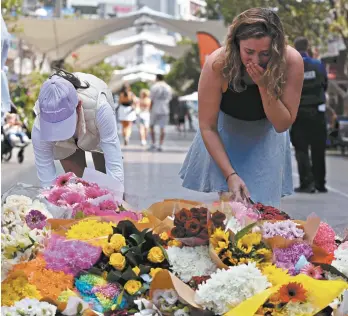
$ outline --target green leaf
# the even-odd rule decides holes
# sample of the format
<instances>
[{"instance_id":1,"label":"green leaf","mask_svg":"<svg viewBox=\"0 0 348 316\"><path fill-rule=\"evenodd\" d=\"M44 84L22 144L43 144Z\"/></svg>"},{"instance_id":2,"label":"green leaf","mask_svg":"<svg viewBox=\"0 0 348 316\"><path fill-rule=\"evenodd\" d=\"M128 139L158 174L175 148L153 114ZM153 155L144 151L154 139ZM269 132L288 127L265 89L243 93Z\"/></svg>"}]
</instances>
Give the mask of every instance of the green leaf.
<instances>
[{"instance_id":1,"label":"green leaf","mask_svg":"<svg viewBox=\"0 0 348 316\"><path fill-rule=\"evenodd\" d=\"M150 272L151 268L150 266L146 266L141 264L139 266L140 271L140 275L147 274Z\"/></svg>"},{"instance_id":2,"label":"green leaf","mask_svg":"<svg viewBox=\"0 0 348 316\"><path fill-rule=\"evenodd\" d=\"M116 303L116 310L117 308L117 307L121 305L122 303L124 292L124 290L122 290L122 291L118 297Z\"/></svg>"},{"instance_id":3,"label":"green leaf","mask_svg":"<svg viewBox=\"0 0 348 316\"><path fill-rule=\"evenodd\" d=\"M145 242L145 240L143 236L135 234L131 234L129 238L134 240L137 243L135 244L139 246Z\"/></svg>"},{"instance_id":4,"label":"green leaf","mask_svg":"<svg viewBox=\"0 0 348 316\"><path fill-rule=\"evenodd\" d=\"M128 262L133 266L138 266L138 262L136 258L136 255L132 254L134 253L128 252L127 251L126 257Z\"/></svg>"},{"instance_id":5,"label":"green leaf","mask_svg":"<svg viewBox=\"0 0 348 316\"><path fill-rule=\"evenodd\" d=\"M83 306L82 303L79 303L77 308L77 312L79 316L81 314L83 310Z\"/></svg>"},{"instance_id":6,"label":"green leaf","mask_svg":"<svg viewBox=\"0 0 348 316\"><path fill-rule=\"evenodd\" d=\"M122 275L122 279L126 281L134 279L137 279L137 276L132 269L131 266L128 266L128 267L124 273Z\"/></svg>"},{"instance_id":7,"label":"green leaf","mask_svg":"<svg viewBox=\"0 0 348 316\"><path fill-rule=\"evenodd\" d=\"M348 277L344 274L342 273L337 269L331 265L330 264L318 263L313 262L314 265L318 265L324 270L331 273L341 277L346 280L348 281Z\"/></svg>"},{"instance_id":8,"label":"green leaf","mask_svg":"<svg viewBox=\"0 0 348 316\"><path fill-rule=\"evenodd\" d=\"M107 281L112 282L118 282L122 277L122 272L114 270L113 270L109 272L107 276Z\"/></svg>"},{"instance_id":9,"label":"green leaf","mask_svg":"<svg viewBox=\"0 0 348 316\"><path fill-rule=\"evenodd\" d=\"M237 243L239 239L241 239L244 235L248 234L251 230L256 224L256 223L257 222L253 223L247 226L237 233L234 238L235 243Z\"/></svg>"},{"instance_id":10,"label":"green leaf","mask_svg":"<svg viewBox=\"0 0 348 316\"><path fill-rule=\"evenodd\" d=\"M83 212L82 211L78 211L75 216L75 219L81 219L85 218L85 216Z\"/></svg>"},{"instance_id":11,"label":"green leaf","mask_svg":"<svg viewBox=\"0 0 348 316\"><path fill-rule=\"evenodd\" d=\"M93 267L89 269L88 272L95 275L101 276L103 273L104 272L100 269L95 267Z\"/></svg>"},{"instance_id":12,"label":"green leaf","mask_svg":"<svg viewBox=\"0 0 348 316\"><path fill-rule=\"evenodd\" d=\"M122 247L120 251L122 255L124 255L128 252L130 248L127 246L123 247Z\"/></svg>"}]
</instances>

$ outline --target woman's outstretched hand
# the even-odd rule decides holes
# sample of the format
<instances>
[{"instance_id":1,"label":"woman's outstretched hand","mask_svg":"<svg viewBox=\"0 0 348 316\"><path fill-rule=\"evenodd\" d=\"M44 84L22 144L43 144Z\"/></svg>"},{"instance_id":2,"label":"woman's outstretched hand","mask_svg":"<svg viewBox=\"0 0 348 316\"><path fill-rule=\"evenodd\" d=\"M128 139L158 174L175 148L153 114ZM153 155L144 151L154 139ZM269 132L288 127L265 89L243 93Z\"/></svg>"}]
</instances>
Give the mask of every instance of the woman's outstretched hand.
<instances>
[{"instance_id":1,"label":"woman's outstretched hand","mask_svg":"<svg viewBox=\"0 0 348 316\"><path fill-rule=\"evenodd\" d=\"M234 174L228 178L227 184L229 189L230 197L229 199L236 202L247 203L249 203L250 199L250 194L243 180L236 174Z\"/></svg>"}]
</instances>

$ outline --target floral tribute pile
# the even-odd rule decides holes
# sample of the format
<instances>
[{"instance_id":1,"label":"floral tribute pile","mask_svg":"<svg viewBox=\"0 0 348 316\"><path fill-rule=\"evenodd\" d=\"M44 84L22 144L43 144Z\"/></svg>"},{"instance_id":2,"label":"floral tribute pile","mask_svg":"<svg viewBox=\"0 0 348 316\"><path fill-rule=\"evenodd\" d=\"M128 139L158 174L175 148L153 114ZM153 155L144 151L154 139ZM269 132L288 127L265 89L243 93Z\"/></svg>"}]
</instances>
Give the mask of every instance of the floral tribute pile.
<instances>
[{"instance_id":1,"label":"floral tribute pile","mask_svg":"<svg viewBox=\"0 0 348 316\"><path fill-rule=\"evenodd\" d=\"M43 190L38 198L33 200L25 196L8 196L2 206L1 252L2 262L1 314L6 316L21 315L80 315L84 316L101 315L114 316L131 315L178 316L215 315L238 316L292 316L327 315L342 316L347 314L348 284L348 236L339 239L330 226L313 215L305 221L294 220L278 209L260 204L250 205L225 201L206 206L194 201L168 200L150 206L146 211L138 212L123 209L121 201L116 201L112 193L95 184L84 181L71 174L60 176L52 188ZM54 218L50 212L50 205L71 210L70 219Z\"/></svg>"}]
</instances>

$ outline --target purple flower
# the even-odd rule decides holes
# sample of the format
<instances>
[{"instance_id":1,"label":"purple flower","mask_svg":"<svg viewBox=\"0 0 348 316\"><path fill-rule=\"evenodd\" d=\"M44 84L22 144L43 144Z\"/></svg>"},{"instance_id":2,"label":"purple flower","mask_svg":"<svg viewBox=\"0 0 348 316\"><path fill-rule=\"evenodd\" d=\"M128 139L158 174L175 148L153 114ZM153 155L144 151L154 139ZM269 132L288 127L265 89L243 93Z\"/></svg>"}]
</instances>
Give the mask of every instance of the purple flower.
<instances>
[{"instance_id":1,"label":"purple flower","mask_svg":"<svg viewBox=\"0 0 348 316\"><path fill-rule=\"evenodd\" d=\"M288 269L291 276L296 274L295 270L295 266L299 259L300 259L301 255L305 256L307 260L313 255L313 251L311 246L306 243L295 243L286 248L274 248L273 253L276 264L277 267L285 269Z\"/></svg>"},{"instance_id":2,"label":"purple flower","mask_svg":"<svg viewBox=\"0 0 348 316\"><path fill-rule=\"evenodd\" d=\"M92 289L92 293L97 294L95 293L99 293L110 299L112 299L116 296L118 296L121 292L120 288L116 284L112 284L111 283L104 285L100 286L96 286Z\"/></svg>"},{"instance_id":3,"label":"purple flower","mask_svg":"<svg viewBox=\"0 0 348 316\"><path fill-rule=\"evenodd\" d=\"M263 233L263 237L266 238L271 238L276 236L280 236L287 239L291 240L304 237L304 232L302 229L298 228L296 223L290 220L286 220L288 221L281 221L273 223L267 222L264 223L262 227Z\"/></svg>"},{"instance_id":4,"label":"purple flower","mask_svg":"<svg viewBox=\"0 0 348 316\"><path fill-rule=\"evenodd\" d=\"M87 243L77 240L67 240L64 238L59 236L53 235L50 239L48 244L44 252L44 257L48 268L57 271L63 271L66 273L74 275L78 274L81 270L87 270L93 266L99 259L101 255L101 248L93 246Z\"/></svg>"},{"instance_id":5,"label":"purple flower","mask_svg":"<svg viewBox=\"0 0 348 316\"><path fill-rule=\"evenodd\" d=\"M47 222L46 223L47 217L37 210L32 210L26 215L25 219L26 223L30 229L42 229L46 226Z\"/></svg>"}]
</instances>

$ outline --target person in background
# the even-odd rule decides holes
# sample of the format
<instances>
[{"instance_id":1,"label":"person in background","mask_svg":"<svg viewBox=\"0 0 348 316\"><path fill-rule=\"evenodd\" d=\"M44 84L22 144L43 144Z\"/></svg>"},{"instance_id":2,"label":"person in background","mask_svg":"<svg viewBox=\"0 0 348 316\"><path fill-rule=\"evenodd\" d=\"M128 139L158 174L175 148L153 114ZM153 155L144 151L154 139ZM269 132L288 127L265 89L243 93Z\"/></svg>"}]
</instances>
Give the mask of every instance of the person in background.
<instances>
[{"instance_id":1,"label":"person in background","mask_svg":"<svg viewBox=\"0 0 348 316\"><path fill-rule=\"evenodd\" d=\"M186 101L182 102L179 102L177 113L177 128L179 132L183 132L182 131L186 132L186 125L185 123L189 113L188 114L189 110Z\"/></svg>"},{"instance_id":2,"label":"person in background","mask_svg":"<svg viewBox=\"0 0 348 316\"><path fill-rule=\"evenodd\" d=\"M11 146L15 146L26 145L30 143L30 140L25 132L23 128L23 124L19 119L17 114L13 113L8 113L5 118L5 123L3 127L4 134L10 142Z\"/></svg>"},{"instance_id":3,"label":"person in background","mask_svg":"<svg viewBox=\"0 0 348 316\"><path fill-rule=\"evenodd\" d=\"M77 177L82 177L86 164L85 152L91 152L96 170L110 175L117 183L117 187L124 188L124 178L122 154L116 126L115 107L111 92L105 82L90 74L80 73L69 73L63 70L59 70L43 83L34 109L36 116L32 132L32 140L38 177L42 186L46 187L52 185L56 178L56 171L54 160L60 160L65 172L73 172Z\"/></svg>"},{"instance_id":4,"label":"person in background","mask_svg":"<svg viewBox=\"0 0 348 316\"><path fill-rule=\"evenodd\" d=\"M137 111L139 119L139 130L141 141L142 146L146 146L147 145L147 141L148 131L150 124L150 116L151 100L149 96L151 92L147 89L142 89L140 92L140 97L138 103L138 111Z\"/></svg>"},{"instance_id":5,"label":"person in background","mask_svg":"<svg viewBox=\"0 0 348 316\"><path fill-rule=\"evenodd\" d=\"M136 99L134 94L131 90L130 84L126 83L123 86L119 95L119 99L118 118L122 125L122 131L125 147L129 144L130 137L132 132L133 122L136 121L136 113L135 109L136 105Z\"/></svg>"},{"instance_id":6,"label":"person in background","mask_svg":"<svg viewBox=\"0 0 348 316\"><path fill-rule=\"evenodd\" d=\"M160 140L159 144L158 151L162 151L165 135L165 127L169 122L169 104L172 98L172 90L170 86L164 81L164 76L159 73L156 77L156 83L151 87L150 92L151 104L150 127L152 141L152 145L149 150L155 150L156 148L155 127L158 126L160 127Z\"/></svg>"},{"instance_id":7,"label":"person in background","mask_svg":"<svg viewBox=\"0 0 348 316\"><path fill-rule=\"evenodd\" d=\"M195 191L212 192L220 192L220 197L247 204L251 201L276 207L280 206L281 197L293 193L290 140L288 130L295 120L300 100L304 74L302 57L295 49L287 45L282 22L273 10L265 8L252 8L235 17L229 28L225 46L215 51L207 58L200 77L198 91L199 131L194 139L180 172L184 187Z\"/></svg>"},{"instance_id":8,"label":"person in background","mask_svg":"<svg viewBox=\"0 0 348 316\"><path fill-rule=\"evenodd\" d=\"M6 74L8 69L6 65L5 65L7 58L10 45L10 41L11 37L8 31L4 19L1 13L1 126L6 113L11 111L11 101L8 82L7 76Z\"/></svg>"},{"instance_id":9,"label":"person in background","mask_svg":"<svg viewBox=\"0 0 348 316\"><path fill-rule=\"evenodd\" d=\"M326 99L325 94L328 84L328 79L325 67L320 60L309 57L308 53L309 45L307 38L303 37L297 37L294 43L296 48L302 56L304 63L304 76L303 87L299 107L298 115L291 129L291 139L295 152L300 180L300 186L295 188L295 192L302 193L313 193L316 191L323 193L327 192L326 183L326 176L325 155L327 134L326 115L325 117L326 107ZM309 148L311 152L311 160L309 157Z\"/></svg>"}]
</instances>

